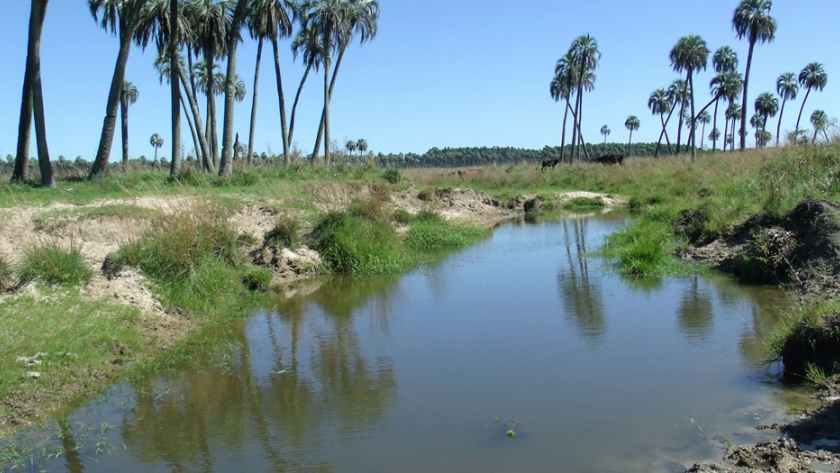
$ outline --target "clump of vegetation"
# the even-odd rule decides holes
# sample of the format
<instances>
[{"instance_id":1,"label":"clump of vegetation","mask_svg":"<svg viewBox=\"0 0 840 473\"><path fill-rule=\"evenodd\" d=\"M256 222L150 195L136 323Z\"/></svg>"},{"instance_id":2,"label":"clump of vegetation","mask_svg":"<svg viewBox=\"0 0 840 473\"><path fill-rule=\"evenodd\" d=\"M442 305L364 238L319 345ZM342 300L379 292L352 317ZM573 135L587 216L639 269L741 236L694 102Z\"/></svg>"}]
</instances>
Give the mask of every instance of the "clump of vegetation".
<instances>
[{"instance_id":1,"label":"clump of vegetation","mask_svg":"<svg viewBox=\"0 0 840 473\"><path fill-rule=\"evenodd\" d=\"M758 231L750 242L747 253L742 256L737 271L738 276L747 282L760 283L777 283L786 280L793 269L792 261L794 253L799 246L792 232L777 228L763 228Z\"/></svg>"},{"instance_id":2,"label":"clump of vegetation","mask_svg":"<svg viewBox=\"0 0 840 473\"><path fill-rule=\"evenodd\" d=\"M400 272L411 265L412 261L403 248L401 240L389 223L378 219L365 218L370 212L331 212L323 216L314 227L311 237L312 247L318 251L327 268L336 273L358 274L384 274Z\"/></svg>"},{"instance_id":3,"label":"clump of vegetation","mask_svg":"<svg viewBox=\"0 0 840 473\"><path fill-rule=\"evenodd\" d=\"M376 197L368 199L357 199L352 201L349 205L347 210L351 215L374 222L380 222L385 220L384 203L382 199Z\"/></svg>"},{"instance_id":4,"label":"clump of vegetation","mask_svg":"<svg viewBox=\"0 0 840 473\"><path fill-rule=\"evenodd\" d=\"M266 291L272 282L273 276L270 270L264 267L255 267L247 269L243 276L243 284L251 291Z\"/></svg>"},{"instance_id":5,"label":"clump of vegetation","mask_svg":"<svg viewBox=\"0 0 840 473\"><path fill-rule=\"evenodd\" d=\"M572 199L571 199L563 204L562 208L569 210L602 208L605 207L603 199L599 197L577 197Z\"/></svg>"},{"instance_id":6,"label":"clump of vegetation","mask_svg":"<svg viewBox=\"0 0 840 473\"><path fill-rule=\"evenodd\" d=\"M453 223L445 221L439 214L429 211L421 211L416 216L409 229L406 239L407 246L412 249L425 251L460 248L486 237L489 233L489 230L466 223Z\"/></svg>"},{"instance_id":7,"label":"clump of vegetation","mask_svg":"<svg viewBox=\"0 0 840 473\"><path fill-rule=\"evenodd\" d=\"M392 184L396 184L404 180L403 176L399 170L395 168L388 168L382 175L382 179Z\"/></svg>"},{"instance_id":8,"label":"clump of vegetation","mask_svg":"<svg viewBox=\"0 0 840 473\"><path fill-rule=\"evenodd\" d=\"M0 291L6 290L14 285L12 281L14 275L14 271L11 265L0 255Z\"/></svg>"},{"instance_id":9,"label":"clump of vegetation","mask_svg":"<svg viewBox=\"0 0 840 473\"><path fill-rule=\"evenodd\" d=\"M284 214L278 218L273 228L265 234L265 239L268 243L281 245L287 248L293 249L299 245L300 241L300 222L295 214Z\"/></svg>"},{"instance_id":10,"label":"clump of vegetation","mask_svg":"<svg viewBox=\"0 0 840 473\"><path fill-rule=\"evenodd\" d=\"M620 272L635 276L659 276L675 272L677 263L672 256L674 251L678 246L669 224L662 222L643 220L639 220L606 237L608 238L602 251L605 256L615 261L617 267Z\"/></svg>"},{"instance_id":11,"label":"clump of vegetation","mask_svg":"<svg viewBox=\"0 0 840 473\"><path fill-rule=\"evenodd\" d=\"M414 218L412 214L407 211L403 209L397 209L392 212L391 216L391 220L397 223L405 225L409 224Z\"/></svg>"},{"instance_id":12,"label":"clump of vegetation","mask_svg":"<svg viewBox=\"0 0 840 473\"><path fill-rule=\"evenodd\" d=\"M48 243L41 246L31 249L25 253L25 257L19 269L19 275L22 285L36 280L51 285L65 284L74 285L87 284L93 276L93 271L89 268L82 255L80 246L72 246L68 248L63 248L56 243Z\"/></svg>"},{"instance_id":13,"label":"clump of vegetation","mask_svg":"<svg viewBox=\"0 0 840 473\"><path fill-rule=\"evenodd\" d=\"M794 380L811 379L814 383L840 373L840 301L833 300L808 304L797 313L790 315L778 330L774 332L768 344L770 355L783 362L786 376Z\"/></svg>"}]
</instances>

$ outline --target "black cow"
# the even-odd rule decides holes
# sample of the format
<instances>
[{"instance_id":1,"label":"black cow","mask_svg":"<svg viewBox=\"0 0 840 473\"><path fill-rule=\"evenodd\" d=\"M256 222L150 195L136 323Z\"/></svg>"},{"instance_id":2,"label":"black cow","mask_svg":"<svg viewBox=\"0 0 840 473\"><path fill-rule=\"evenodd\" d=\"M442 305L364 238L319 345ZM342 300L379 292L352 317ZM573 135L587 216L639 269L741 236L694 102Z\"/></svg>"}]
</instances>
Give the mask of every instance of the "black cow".
<instances>
[{"instance_id":1,"label":"black cow","mask_svg":"<svg viewBox=\"0 0 840 473\"><path fill-rule=\"evenodd\" d=\"M590 158L588 161L591 163L598 163L606 165L613 165L617 164L619 165L623 165L624 154L613 154L611 155L604 155L600 157L596 158Z\"/></svg>"},{"instance_id":2,"label":"black cow","mask_svg":"<svg viewBox=\"0 0 840 473\"><path fill-rule=\"evenodd\" d=\"M560 163L560 159L555 159L551 160L546 160L542 161L541 172L545 172L548 167L554 168L555 167Z\"/></svg>"}]
</instances>

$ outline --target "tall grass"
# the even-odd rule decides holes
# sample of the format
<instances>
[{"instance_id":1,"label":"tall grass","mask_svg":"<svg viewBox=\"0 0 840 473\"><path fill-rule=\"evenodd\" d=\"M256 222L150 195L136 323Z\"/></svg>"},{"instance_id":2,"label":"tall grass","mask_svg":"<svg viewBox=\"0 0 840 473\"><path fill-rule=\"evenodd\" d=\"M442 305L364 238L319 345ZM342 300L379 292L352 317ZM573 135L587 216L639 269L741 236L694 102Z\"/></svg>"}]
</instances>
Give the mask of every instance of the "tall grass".
<instances>
[{"instance_id":1,"label":"tall grass","mask_svg":"<svg viewBox=\"0 0 840 473\"><path fill-rule=\"evenodd\" d=\"M409 248L420 251L429 251L462 248L488 236L491 231L468 223L453 223L445 221L439 214L421 210L410 225L406 239L406 243Z\"/></svg>"},{"instance_id":2,"label":"tall grass","mask_svg":"<svg viewBox=\"0 0 840 473\"><path fill-rule=\"evenodd\" d=\"M51 285L65 284L72 285L79 285L88 283L93 276L93 272L83 258L80 246L75 246L71 243L69 248L64 248L54 242L49 242L26 251L24 259L18 271L22 285L36 280Z\"/></svg>"}]
</instances>

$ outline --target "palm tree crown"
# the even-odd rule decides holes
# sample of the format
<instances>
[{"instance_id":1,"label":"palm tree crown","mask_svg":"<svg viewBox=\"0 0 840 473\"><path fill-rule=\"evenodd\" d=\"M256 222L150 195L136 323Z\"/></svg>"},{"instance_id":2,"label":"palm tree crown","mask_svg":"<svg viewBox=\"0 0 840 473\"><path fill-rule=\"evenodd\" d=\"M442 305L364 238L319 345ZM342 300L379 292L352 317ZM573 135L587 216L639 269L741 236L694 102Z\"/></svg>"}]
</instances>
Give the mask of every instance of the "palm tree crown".
<instances>
[{"instance_id":1,"label":"palm tree crown","mask_svg":"<svg viewBox=\"0 0 840 473\"><path fill-rule=\"evenodd\" d=\"M712 62L714 70L719 73L736 71L738 64L738 60L737 53L729 46L722 46L713 54Z\"/></svg>"},{"instance_id":2,"label":"palm tree crown","mask_svg":"<svg viewBox=\"0 0 840 473\"><path fill-rule=\"evenodd\" d=\"M827 76L821 63L813 62L804 67L798 77L798 79L800 86L806 89L806 94L802 104L796 126L796 133L798 133L799 125L804 107L810 94L811 90L823 91L827 83Z\"/></svg>"},{"instance_id":3,"label":"palm tree crown","mask_svg":"<svg viewBox=\"0 0 840 473\"><path fill-rule=\"evenodd\" d=\"M776 141L776 146L780 145L779 144L781 129L780 131L785 104L787 100L793 100L796 98L798 91L797 75L792 72L786 72L779 76L776 82L776 91L782 99L782 103L777 126Z\"/></svg>"},{"instance_id":4,"label":"palm tree crown","mask_svg":"<svg viewBox=\"0 0 840 473\"><path fill-rule=\"evenodd\" d=\"M748 104L748 87L754 47L757 42L763 43L771 41L775 38L776 22L770 15L772 0L742 0L733 13L732 25L739 39L748 38L749 48L744 78L743 99L743 104ZM746 144L746 115L747 107L743 106L742 111L740 137L740 149L744 151Z\"/></svg>"},{"instance_id":5,"label":"palm tree crown","mask_svg":"<svg viewBox=\"0 0 840 473\"><path fill-rule=\"evenodd\" d=\"M689 88L689 95L691 103L691 112L689 123L695 123L694 95L693 76L694 72L706 69L710 52L705 41L698 35L690 35L680 39L670 52L670 58L673 69L677 72L686 72L686 78ZM692 160L696 159L696 149L694 127L692 127L690 133L689 142L692 148Z\"/></svg>"}]
</instances>

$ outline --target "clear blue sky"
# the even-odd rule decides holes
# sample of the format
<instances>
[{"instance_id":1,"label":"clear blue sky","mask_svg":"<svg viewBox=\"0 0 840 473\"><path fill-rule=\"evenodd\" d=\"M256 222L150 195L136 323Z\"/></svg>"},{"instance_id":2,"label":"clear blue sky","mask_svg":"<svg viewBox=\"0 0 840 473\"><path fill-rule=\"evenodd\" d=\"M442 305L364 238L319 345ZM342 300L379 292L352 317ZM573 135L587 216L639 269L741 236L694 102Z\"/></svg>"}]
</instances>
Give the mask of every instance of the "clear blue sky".
<instances>
[{"instance_id":1,"label":"clear blue sky","mask_svg":"<svg viewBox=\"0 0 840 473\"><path fill-rule=\"evenodd\" d=\"M724 44L738 51L742 70L746 62L747 42L737 40L730 21L738 0L628 0L591 0L587 1L529 0L510 2L479 0L380 0L379 32L374 41L349 48L340 72L331 108L332 135L342 146L346 139L366 138L373 152L423 152L432 147L503 146L534 148L559 144L563 107L549 98L549 85L556 62L576 37L587 32L596 38L602 54L595 90L584 97L584 134L588 141L601 142L600 127L605 124L613 130L609 141L626 141L625 118L632 114L642 119L633 141L656 141L659 132L658 121L645 106L652 90L669 85L676 78L667 55L680 36L701 34L712 52ZM93 158L97 148L108 91L118 50L118 41L96 25L84 0L51 0L42 41L42 71L50 152L54 156ZM775 0L772 14L779 23L775 42L756 47L750 86L750 103L760 92L775 91L775 79L784 71L799 72L808 62L822 62L829 78L825 92L811 94L802 119L806 124L812 110L822 108L833 118L840 114L840 26L840 3L836 0ZM0 22L0 55L7 67L0 79L0 157L15 152L30 2L6 0ZM167 140L161 154L168 155L170 135L168 89L160 84L152 64L155 52L153 48L132 50L126 77L138 86L141 96L130 112L131 156L154 154L148 138L157 131ZM282 152L273 65L269 48L264 52L260 83L256 151ZM301 100L295 141L305 153L311 153L322 103L322 78L310 75ZM247 37L238 54L238 73L248 85L249 97L236 107L236 130L246 142L257 44ZM288 41L281 44L285 94L290 105L304 68L292 60ZM698 107L709 100L708 83L713 75L711 65L696 77ZM786 109L782 129L793 129L803 94ZM188 152L193 146L184 121L183 141ZM112 149L112 161L120 155L119 134ZM767 126L775 131L776 118Z\"/></svg>"}]
</instances>

